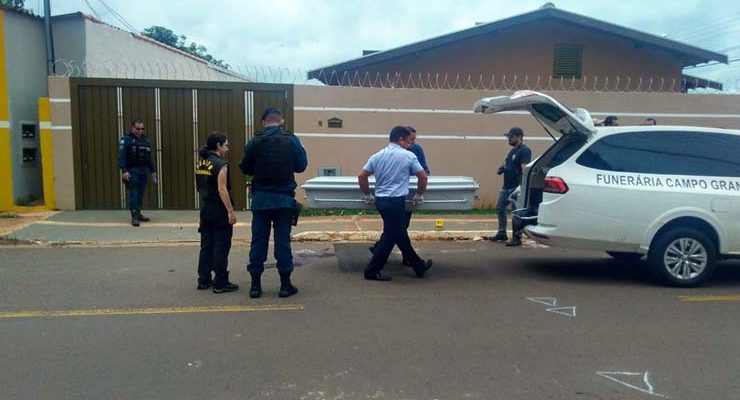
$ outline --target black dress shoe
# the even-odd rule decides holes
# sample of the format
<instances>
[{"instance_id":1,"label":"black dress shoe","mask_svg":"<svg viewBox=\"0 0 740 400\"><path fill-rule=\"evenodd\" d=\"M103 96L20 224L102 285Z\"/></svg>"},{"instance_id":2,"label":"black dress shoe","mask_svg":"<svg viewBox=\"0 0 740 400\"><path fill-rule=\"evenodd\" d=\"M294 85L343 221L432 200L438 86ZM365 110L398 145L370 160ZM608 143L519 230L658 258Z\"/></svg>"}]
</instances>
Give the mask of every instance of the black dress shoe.
<instances>
[{"instance_id":1,"label":"black dress shoe","mask_svg":"<svg viewBox=\"0 0 740 400\"><path fill-rule=\"evenodd\" d=\"M428 260L421 262L423 263L417 266L414 266L414 271L417 277L419 278L423 278L426 272L427 271L431 268L432 264L432 260L428 258Z\"/></svg>"},{"instance_id":2,"label":"black dress shoe","mask_svg":"<svg viewBox=\"0 0 740 400\"><path fill-rule=\"evenodd\" d=\"M506 234L496 233L498 234L494 236L490 236L489 239L491 241L504 242L508 240L508 236Z\"/></svg>"},{"instance_id":3,"label":"black dress shoe","mask_svg":"<svg viewBox=\"0 0 740 400\"><path fill-rule=\"evenodd\" d=\"M365 273L364 276L366 280L379 281L391 281L392 277L384 275L383 275L379 272L374 274L369 274Z\"/></svg>"},{"instance_id":4,"label":"black dress shoe","mask_svg":"<svg viewBox=\"0 0 740 400\"><path fill-rule=\"evenodd\" d=\"M226 284L221 287L213 287L213 293L224 293L237 291L239 288L239 286L230 282L227 282Z\"/></svg>"},{"instance_id":5,"label":"black dress shoe","mask_svg":"<svg viewBox=\"0 0 740 400\"><path fill-rule=\"evenodd\" d=\"M197 290L206 290L212 287L213 285L212 281L207 283L198 283L197 288Z\"/></svg>"}]
</instances>

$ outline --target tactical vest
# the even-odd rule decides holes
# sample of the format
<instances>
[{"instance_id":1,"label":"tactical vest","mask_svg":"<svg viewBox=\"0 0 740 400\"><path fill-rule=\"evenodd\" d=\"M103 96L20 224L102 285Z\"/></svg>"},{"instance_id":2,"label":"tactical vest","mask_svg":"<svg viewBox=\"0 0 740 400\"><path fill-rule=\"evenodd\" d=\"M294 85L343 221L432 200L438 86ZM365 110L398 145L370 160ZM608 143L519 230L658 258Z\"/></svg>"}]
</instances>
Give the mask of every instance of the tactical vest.
<instances>
[{"instance_id":1,"label":"tactical vest","mask_svg":"<svg viewBox=\"0 0 740 400\"><path fill-rule=\"evenodd\" d=\"M218 176L219 172L223 166L227 165L226 161L214 153L209 153L208 157L199 159L195 169L197 189L202 199L205 203L222 203L218 189ZM230 194L231 192L230 179L229 175L230 171L227 171L227 188Z\"/></svg>"},{"instance_id":2,"label":"tactical vest","mask_svg":"<svg viewBox=\"0 0 740 400\"><path fill-rule=\"evenodd\" d=\"M151 162L151 146L148 139L143 135L137 138L135 135L131 134L126 148L126 158L128 167L142 167L149 166Z\"/></svg>"},{"instance_id":3,"label":"tactical vest","mask_svg":"<svg viewBox=\"0 0 740 400\"><path fill-rule=\"evenodd\" d=\"M294 163L293 142L292 135L288 133L283 133L266 136L262 136L258 135L253 139L255 148L254 173L254 182L260 185L269 186L280 186L296 182L294 181Z\"/></svg>"}]
</instances>

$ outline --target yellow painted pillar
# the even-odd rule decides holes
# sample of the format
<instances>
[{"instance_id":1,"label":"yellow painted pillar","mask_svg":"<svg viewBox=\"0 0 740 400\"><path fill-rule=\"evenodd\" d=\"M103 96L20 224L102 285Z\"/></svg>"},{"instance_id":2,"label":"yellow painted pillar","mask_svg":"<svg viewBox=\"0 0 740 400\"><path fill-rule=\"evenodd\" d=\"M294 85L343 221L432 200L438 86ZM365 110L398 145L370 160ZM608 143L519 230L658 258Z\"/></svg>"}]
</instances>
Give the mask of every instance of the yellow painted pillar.
<instances>
[{"instance_id":1,"label":"yellow painted pillar","mask_svg":"<svg viewBox=\"0 0 740 400\"><path fill-rule=\"evenodd\" d=\"M56 204L54 173L54 165L53 142L51 126L51 111L49 98L44 97L38 99L41 156L43 185L44 207L48 209L56 209Z\"/></svg>"},{"instance_id":2,"label":"yellow painted pillar","mask_svg":"<svg viewBox=\"0 0 740 400\"><path fill-rule=\"evenodd\" d=\"M7 211L12 209L14 205L13 194L13 185L11 140L9 116L9 105L7 79L7 68L6 63L4 11L0 9L0 211Z\"/></svg>"}]
</instances>

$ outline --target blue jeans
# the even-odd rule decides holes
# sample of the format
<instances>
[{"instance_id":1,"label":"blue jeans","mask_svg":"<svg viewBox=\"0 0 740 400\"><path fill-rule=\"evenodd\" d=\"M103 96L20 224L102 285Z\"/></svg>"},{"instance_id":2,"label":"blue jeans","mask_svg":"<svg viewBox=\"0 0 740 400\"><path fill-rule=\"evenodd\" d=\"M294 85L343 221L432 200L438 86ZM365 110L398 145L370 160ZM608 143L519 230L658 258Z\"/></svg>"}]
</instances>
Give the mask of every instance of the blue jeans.
<instances>
[{"instance_id":1,"label":"blue jeans","mask_svg":"<svg viewBox=\"0 0 740 400\"><path fill-rule=\"evenodd\" d=\"M261 274L264 270L264 263L267 258L270 233L271 227L274 231L274 255L277 261L277 269L282 274L290 274L293 270L293 261L290 241L291 229L292 209L288 208L281 208L277 209L252 210L252 236L247 271L251 274Z\"/></svg>"},{"instance_id":2,"label":"blue jeans","mask_svg":"<svg viewBox=\"0 0 740 400\"><path fill-rule=\"evenodd\" d=\"M128 206L129 210L137 210L141 209L143 202L143 198L147 185L147 174L131 173L127 186L128 190Z\"/></svg>"},{"instance_id":3,"label":"blue jeans","mask_svg":"<svg viewBox=\"0 0 740 400\"><path fill-rule=\"evenodd\" d=\"M383 231L379 241L375 247L372 258L365 270L365 275L373 275L382 270L394 246L398 246L406 259L413 266L423 265L424 261L420 258L413 248L408 233L406 226L407 216L405 208L405 196L400 197L377 197L375 205L383 220Z\"/></svg>"},{"instance_id":4,"label":"blue jeans","mask_svg":"<svg viewBox=\"0 0 740 400\"><path fill-rule=\"evenodd\" d=\"M499 192L499 197L496 206L496 210L498 218L498 234L506 234L507 225L506 208L510 203L509 198L516 188L510 189L501 189Z\"/></svg>"}]
</instances>

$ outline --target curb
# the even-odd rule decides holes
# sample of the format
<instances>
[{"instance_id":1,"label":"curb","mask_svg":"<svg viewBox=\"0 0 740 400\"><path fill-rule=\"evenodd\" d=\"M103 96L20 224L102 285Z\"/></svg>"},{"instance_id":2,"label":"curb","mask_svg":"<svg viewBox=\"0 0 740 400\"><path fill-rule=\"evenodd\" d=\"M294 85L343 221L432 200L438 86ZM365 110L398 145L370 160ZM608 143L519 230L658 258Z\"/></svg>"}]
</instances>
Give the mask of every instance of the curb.
<instances>
[{"instance_id":1,"label":"curb","mask_svg":"<svg viewBox=\"0 0 740 400\"><path fill-rule=\"evenodd\" d=\"M380 237L381 231L307 231L293 235L292 240L297 242L320 241L329 241L370 242L377 241ZM487 230L479 231L408 231L411 240L416 240L431 241L438 240L442 241L465 240L480 240L485 237L495 235L495 231Z\"/></svg>"},{"instance_id":2,"label":"curb","mask_svg":"<svg viewBox=\"0 0 740 400\"><path fill-rule=\"evenodd\" d=\"M152 247L157 246L166 247L200 245L200 240L188 240L166 241L161 240L151 241L134 240L130 241L101 241L93 242L73 241L61 242L57 241L19 240L5 237L0 239L0 247L13 248L46 247ZM295 243L308 242L374 242L380 238L381 231L307 231L293 235L291 241ZM409 231L410 240L423 241L476 241L495 234L495 231ZM250 239L233 239L233 243L250 244Z\"/></svg>"}]
</instances>

